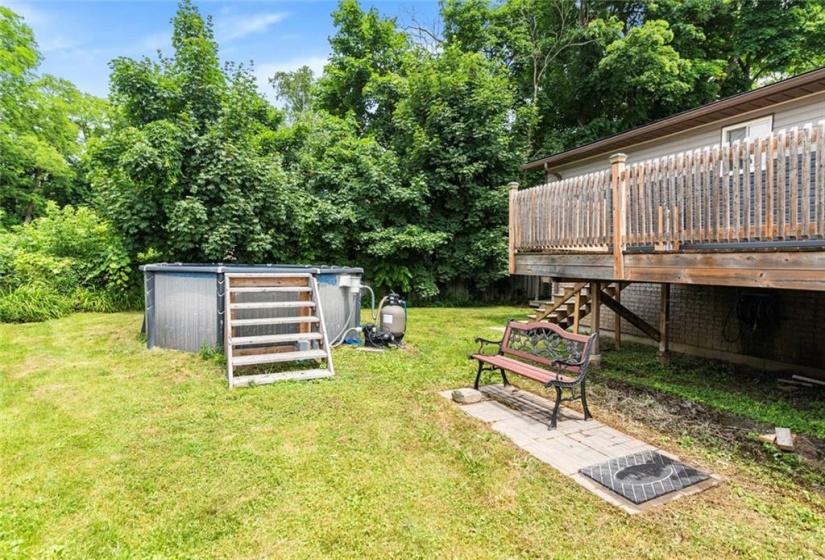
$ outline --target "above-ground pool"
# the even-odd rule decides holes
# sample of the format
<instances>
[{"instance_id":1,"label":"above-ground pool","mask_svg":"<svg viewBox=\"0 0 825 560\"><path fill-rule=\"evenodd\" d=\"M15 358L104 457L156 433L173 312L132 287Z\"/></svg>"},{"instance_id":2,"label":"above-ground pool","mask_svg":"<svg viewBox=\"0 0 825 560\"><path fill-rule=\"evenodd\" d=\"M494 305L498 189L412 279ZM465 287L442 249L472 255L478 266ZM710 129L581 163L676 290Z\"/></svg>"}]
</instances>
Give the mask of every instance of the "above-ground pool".
<instances>
[{"instance_id":1,"label":"above-ground pool","mask_svg":"<svg viewBox=\"0 0 825 560\"><path fill-rule=\"evenodd\" d=\"M350 285L359 284L364 269L327 266L288 265L239 265L160 263L141 266L145 283L145 323L148 348L159 347L194 352L207 348L223 349L224 342L225 290L225 273L277 274L306 273L312 274L318 284L321 309L330 341L336 340L345 330L359 325L360 293ZM242 294L246 301L254 302L259 294ZM247 335L255 335L255 327L248 327ZM248 317L254 317L256 312L250 309Z\"/></svg>"}]
</instances>

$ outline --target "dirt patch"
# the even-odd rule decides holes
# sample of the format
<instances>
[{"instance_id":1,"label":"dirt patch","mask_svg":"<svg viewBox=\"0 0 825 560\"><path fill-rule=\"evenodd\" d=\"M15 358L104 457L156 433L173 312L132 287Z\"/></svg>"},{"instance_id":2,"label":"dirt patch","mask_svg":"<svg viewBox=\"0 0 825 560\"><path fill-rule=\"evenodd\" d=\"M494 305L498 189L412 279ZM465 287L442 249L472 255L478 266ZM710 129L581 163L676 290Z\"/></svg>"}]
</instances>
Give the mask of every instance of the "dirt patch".
<instances>
[{"instance_id":1,"label":"dirt patch","mask_svg":"<svg viewBox=\"0 0 825 560\"><path fill-rule=\"evenodd\" d=\"M690 401L674 395L653 389L639 387L608 379L601 379L591 386L591 410L603 409L623 424L636 424L643 429L652 430L686 442L698 441L741 456L775 470L779 470L799 483L825 496L825 441L816 438L797 435L794 453L781 452L772 445L760 442L757 438L760 433L773 433L774 427Z\"/></svg>"},{"instance_id":2,"label":"dirt patch","mask_svg":"<svg viewBox=\"0 0 825 560\"><path fill-rule=\"evenodd\" d=\"M34 373L52 368L60 364L59 360L55 358L33 355L26 357L22 364L16 367L9 367L10 375L11 379L21 379Z\"/></svg>"}]
</instances>

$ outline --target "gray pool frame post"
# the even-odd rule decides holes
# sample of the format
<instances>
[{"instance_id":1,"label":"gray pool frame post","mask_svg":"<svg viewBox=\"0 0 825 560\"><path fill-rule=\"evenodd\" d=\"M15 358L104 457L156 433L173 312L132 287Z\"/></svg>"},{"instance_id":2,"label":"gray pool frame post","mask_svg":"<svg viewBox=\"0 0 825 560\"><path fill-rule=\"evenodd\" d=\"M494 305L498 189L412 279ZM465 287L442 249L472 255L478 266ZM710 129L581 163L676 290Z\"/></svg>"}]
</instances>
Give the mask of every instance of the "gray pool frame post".
<instances>
[{"instance_id":1,"label":"gray pool frame post","mask_svg":"<svg viewBox=\"0 0 825 560\"><path fill-rule=\"evenodd\" d=\"M216 338L219 342L218 345L222 353L225 352L225 321L226 301L225 297L226 289L226 281L224 272L217 272L216 277L217 313L217 331Z\"/></svg>"},{"instance_id":2,"label":"gray pool frame post","mask_svg":"<svg viewBox=\"0 0 825 560\"><path fill-rule=\"evenodd\" d=\"M146 300L145 305L145 315L147 343L147 348L150 349L154 347L156 343L155 314L155 305L154 272L144 271L145 296Z\"/></svg>"}]
</instances>

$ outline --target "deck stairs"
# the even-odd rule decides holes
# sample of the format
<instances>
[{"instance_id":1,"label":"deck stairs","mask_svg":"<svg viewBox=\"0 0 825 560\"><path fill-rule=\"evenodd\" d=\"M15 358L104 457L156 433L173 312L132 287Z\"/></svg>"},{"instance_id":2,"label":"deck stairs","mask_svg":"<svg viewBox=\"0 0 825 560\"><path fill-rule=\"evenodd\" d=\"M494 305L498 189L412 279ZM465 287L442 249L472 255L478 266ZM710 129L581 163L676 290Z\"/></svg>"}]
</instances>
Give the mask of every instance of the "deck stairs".
<instances>
[{"instance_id":1,"label":"deck stairs","mask_svg":"<svg viewBox=\"0 0 825 560\"><path fill-rule=\"evenodd\" d=\"M533 313L528 315L528 319L532 321L546 321L557 324L565 329L576 327L583 318L590 314L592 307L592 296L590 284L585 282L554 282L552 295L551 299L539 302L539 306ZM614 298L630 283L616 283L603 286L602 291Z\"/></svg>"},{"instance_id":2,"label":"deck stairs","mask_svg":"<svg viewBox=\"0 0 825 560\"><path fill-rule=\"evenodd\" d=\"M232 273L225 276L225 352L227 363L227 380L230 388L242 386L265 384L287 379L310 379L333 376L334 372L330 346L324 322L316 279L309 273L284 274ZM276 369L276 372L267 371L260 373L261 369Z\"/></svg>"}]
</instances>

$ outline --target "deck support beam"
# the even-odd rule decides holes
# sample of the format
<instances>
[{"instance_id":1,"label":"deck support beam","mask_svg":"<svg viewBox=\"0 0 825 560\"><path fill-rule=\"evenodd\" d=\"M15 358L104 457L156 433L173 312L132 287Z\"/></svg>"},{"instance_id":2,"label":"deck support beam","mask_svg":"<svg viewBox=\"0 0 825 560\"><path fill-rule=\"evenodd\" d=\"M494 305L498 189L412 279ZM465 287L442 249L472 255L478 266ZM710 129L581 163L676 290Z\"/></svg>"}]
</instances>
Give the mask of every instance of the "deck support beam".
<instances>
[{"instance_id":1,"label":"deck support beam","mask_svg":"<svg viewBox=\"0 0 825 560\"><path fill-rule=\"evenodd\" d=\"M613 298L602 291L601 298L603 303L618 315L640 330L647 336L657 342L660 342L660 332L650 325L640 317L619 303Z\"/></svg>"},{"instance_id":2,"label":"deck support beam","mask_svg":"<svg viewBox=\"0 0 825 560\"><path fill-rule=\"evenodd\" d=\"M660 321L659 330L660 334L659 345L660 360L664 363L668 363L670 359L669 344L670 302L670 283L662 283L660 293Z\"/></svg>"},{"instance_id":3,"label":"deck support beam","mask_svg":"<svg viewBox=\"0 0 825 560\"><path fill-rule=\"evenodd\" d=\"M516 274L565 278L573 280L584 278L592 281L609 282L638 282L718 286L816 291L825 292L825 246L822 250L792 250L732 252L714 251L683 251L679 253L625 253L623 262L624 278L614 277L614 259L610 253L592 254L552 253L516 253Z\"/></svg>"},{"instance_id":4,"label":"deck support beam","mask_svg":"<svg viewBox=\"0 0 825 560\"><path fill-rule=\"evenodd\" d=\"M597 282L591 282L590 286L591 294L591 334L594 333L598 335L594 342L591 351L590 363L597 367L601 365L600 342L600 334L601 330L600 326L601 316L600 318L601 296L601 283Z\"/></svg>"}]
</instances>

